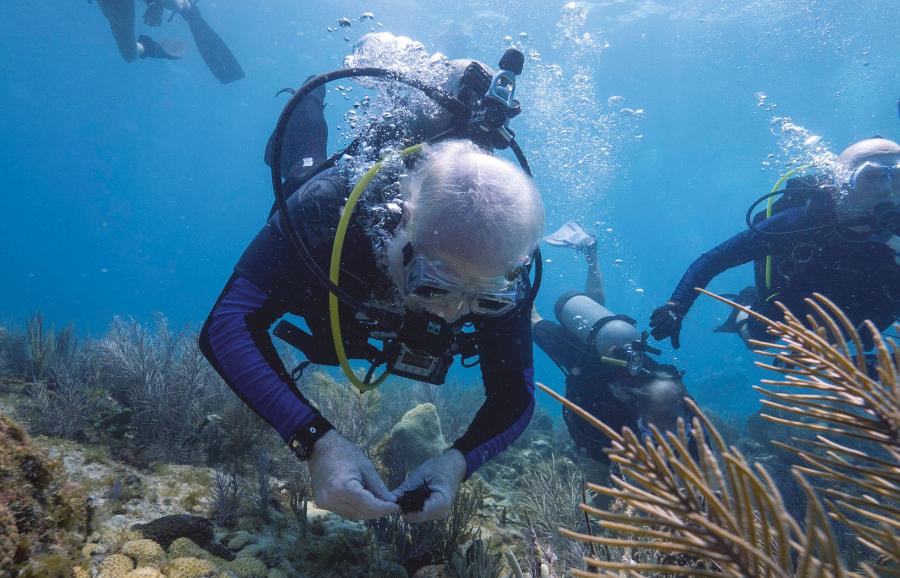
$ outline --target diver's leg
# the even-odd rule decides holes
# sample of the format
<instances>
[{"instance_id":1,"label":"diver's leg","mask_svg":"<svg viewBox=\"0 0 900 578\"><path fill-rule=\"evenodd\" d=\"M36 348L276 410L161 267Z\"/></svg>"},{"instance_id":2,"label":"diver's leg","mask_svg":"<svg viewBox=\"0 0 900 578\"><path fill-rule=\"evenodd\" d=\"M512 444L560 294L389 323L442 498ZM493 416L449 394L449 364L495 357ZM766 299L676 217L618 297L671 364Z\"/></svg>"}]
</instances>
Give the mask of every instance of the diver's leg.
<instances>
[{"instance_id":1,"label":"diver's leg","mask_svg":"<svg viewBox=\"0 0 900 578\"><path fill-rule=\"evenodd\" d=\"M586 295L601 305L605 305L605 294L602 275L597 257L597 249L596 238L581 227L575 220L567 222L555 232L543 239L548 245L563 247L570 247L584 253L588 266L588 271L585 290Z\"/></svg>"},{"instance_id":2,"label":"diver's leg","mask_svg":"<svg viewBox=\"0 0 900 578\"><path fill-rule=\"evenodd\" d=\"M603 278L597 254L597 243L591 235L592 242L579 249L584 253L588 268L585 286L585 294L599 304L605 307L605 292Z\"/></svg>"},{"instance_id":3,"label":"diver's leg","mask_svg":"<svg viewBox=\"0 0 900 578\"><path fill-rule=\"evenodd\" d=\"M97 0L101 10L108 21L120 54L126 62L133 62L138 56L138 48L134 31L135 9L135 0Z\"/></svg>"},{"instance_id":4,"label":"diver's leg","mask_svg":"<svg viewBox=\"0 0 900 578\"><path fill-rule=\"evenodd\" d=\"M244 78L244 72L233 54L221 38L209 25L201 15L198 9L192 4L185 2L180 12L188 24L199 52L210 70L222 84L226 84Z\"/></svg>"},{"instance_id":5,"label":"diver's leg","mask_svg":"<svg viewBox=\"0 0 900 578\"><path fill-rule=\"evenodd\" d=\"M157 27L161 25L166 3L166 0L145 0L147 6L143 18L145 24L152 27Z\"/></svg>"}]
</instances>

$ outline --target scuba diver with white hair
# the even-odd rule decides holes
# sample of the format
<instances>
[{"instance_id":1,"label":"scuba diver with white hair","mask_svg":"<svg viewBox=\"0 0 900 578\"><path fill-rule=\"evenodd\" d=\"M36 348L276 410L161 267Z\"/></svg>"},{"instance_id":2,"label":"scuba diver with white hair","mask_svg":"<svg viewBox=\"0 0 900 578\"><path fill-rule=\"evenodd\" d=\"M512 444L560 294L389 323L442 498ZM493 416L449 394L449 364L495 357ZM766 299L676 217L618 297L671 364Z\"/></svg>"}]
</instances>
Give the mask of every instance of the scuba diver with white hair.
<instances>
[{"instance_id":1,"label":"scuba diver with white hair","mask_svg":"<svg viewBox=\"0 0 900 578\"><path fill-rule=\"evenodd\" d=\"M744 289L735 299L770 319L781 320L783 315L775 302L780 302L801 319L809 311L804 300L814 293L821 293L843 310L858 330L867 319L881 331L888 329L900 315L900 145L878 136L854 143L838 156L833 170L823 174L791 178L801 167L783 176L770 193L757 200L746 212L747 229L702 255L688 268L669 300L653 311L650 322L653 336L659 340L670 338L674 347L678 349L682 321L698 295L694 288L704 288L715 277L726 270L753 261L755 268L755 285ZM717 331L738 333L744 340L772 341L764 324L742 312L735 311ZM768 200L767 208L754 215L755 207ZM861 331L866 347L871 347L867 331Z\"/></svg>"},{"instance_id":2,"label":"scuba diver with white hair","mask_svg":"<svg viewBox=\"0 0 900 578\"><path fill-rule=\"evenodd\" d=\"M459 484L487 461L510 445L528 425L535 406L530 310L539 282L540 257L537 248L543 229L544 207L507 121L519 111L513 97L515 75L521 72L522 54L507 53L496 73L471 60L462 70L457 93L449 94L385 68L348 68L313 77L295 92L281 115L269 148L276 202L268 221L244 252L202 329L200 343L206 357L243 401L273 426L298 457L309 462L315 504L350 519L370 519L399 512L416 522L447 517ZM390 374L440 385L457 354L468 368L480 362L486 399L466 431L443 454L420 464L394 492L389 490L364 452L340 434L297 389L295 383L306 364L340 365L349 382L366 392ZM373 76L418 89L452 112L453 123L438 135L413 135L425 140L373 164L361 177L354 171L361 147L354 143L315 166L325 155L325 143L290 133L308 125L322 127L322 86L333 79ZM307 360L289 373L277 355L268 329L287 313L303 317L309 332L282 320L274 334L303 352ZM490 149L503 142L518 154L523 169L492 155ZM348 359L364 359L371 364L364 379L354 373Z\"/></svg>"},{"instance_id":3,"label":"scuba diver with white hair","mask_svg":"<svg viewBox=\"0 0 900 578\"><path fill-rule=\"evenodd\" d=\"M596 239L574 221L570 221L544 240L549 245L572 248L584 256L588 267L585 290L564 293L557 299L554 311L558 323L542 318L535 308L532 314L532 328L535 344L543 350L565 375L565 396L617 431L626 426L644 436L651 435L651 425L662 431L676 431L677 419L683 417L690 428L690 415L683 401L687 392L682 380L683 372L671 365L657 363L651 355L661 353L647 345L648 333L637 331L635 320L625 315L618 315L607 309L603 280L598 260ZM563 417L573 442L599 467L589 469L604 479L611 461L603 449L610 447L610 440L597 429L564 407Z\"/></svg>"},{"instance_id":4,"label":"scuba diver with white hair","mask_svg":"<svg viewBox=\"0 0 900 578\"><path fill-rule=\"evenodd\" d=\"M197 0L143 0L147 6L143 18L145 24L152 27L160 27L166 9L172 12L169 21L178 13L187 23L199 52L210 70L223 85L244 78L244 73L236 58L221 38L203 18L197 6ZM123 59L127 62L132 62L138 58L150 58L175 60L181 58L185 51L184 42L164 38L158 42L145 33L135 38L135 0L96 0L100 8L109 23L117 47Z\"/></svg>"}]
</instances>

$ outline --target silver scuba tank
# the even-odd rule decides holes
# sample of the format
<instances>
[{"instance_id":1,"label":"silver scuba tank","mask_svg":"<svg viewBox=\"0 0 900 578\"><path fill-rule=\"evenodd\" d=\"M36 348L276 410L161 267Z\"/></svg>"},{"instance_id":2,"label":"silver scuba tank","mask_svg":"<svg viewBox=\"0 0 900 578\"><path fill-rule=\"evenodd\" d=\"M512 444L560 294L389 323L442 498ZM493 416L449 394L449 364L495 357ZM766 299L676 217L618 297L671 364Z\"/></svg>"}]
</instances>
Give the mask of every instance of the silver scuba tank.
<instances>
[{"instance_id":1,"label":"silver scuba tank","mask_svg":"<svg viewBox=\"0 0 900 578\"><path fill-rule=\"evenodd\" d=\"M602 357L609 357L615 349L622 349L641 339L640 332L636 329L634 321L624 316L617 315L583 293L577 292L568 292L559 297L555 305L555 315L560 324L573 334L591 350Z\"/></svg>"}]
</instances>

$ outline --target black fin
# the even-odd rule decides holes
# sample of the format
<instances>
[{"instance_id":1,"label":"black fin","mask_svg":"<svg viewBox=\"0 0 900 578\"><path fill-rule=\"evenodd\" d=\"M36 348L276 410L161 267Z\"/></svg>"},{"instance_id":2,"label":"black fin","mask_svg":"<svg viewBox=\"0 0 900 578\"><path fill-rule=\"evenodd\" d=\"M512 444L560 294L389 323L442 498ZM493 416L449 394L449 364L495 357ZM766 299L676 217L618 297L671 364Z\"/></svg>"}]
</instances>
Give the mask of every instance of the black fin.
<instances>
[{"instance_id":1,"label":"black fin","mask_svg":"<svg viewBox=\"0 0 900 578\"><path fill-rule=\"evenodd\" d=\"M210 70L222 84L227 84L244 78L244 73L236 58L221 38L210 26L201 15L195 5L181 13L190 27L197 48L206 64Z\"/></svg>"}]
</instances>

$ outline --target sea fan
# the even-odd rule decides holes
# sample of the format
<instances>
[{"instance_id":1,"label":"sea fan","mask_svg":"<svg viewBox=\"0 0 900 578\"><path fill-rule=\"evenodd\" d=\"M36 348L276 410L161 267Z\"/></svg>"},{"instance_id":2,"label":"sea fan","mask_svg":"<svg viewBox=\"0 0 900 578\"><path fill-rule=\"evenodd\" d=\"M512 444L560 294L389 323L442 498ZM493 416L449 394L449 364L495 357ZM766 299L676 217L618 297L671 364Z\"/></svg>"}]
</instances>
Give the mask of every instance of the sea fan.
<instances>
[{"instance_id":1,"label":"sea fan","mask_svg":"<svg viewBox=\"0 0 900 578\"><path fill-rule=\"evenodd\" d=\"M781 340L774 348L778 365L762 365L780 373L784 379L766 381L770 385L806 388L807 392L760 390L771 399L766 404L799 416L803 421L769 417L775 421L818 431L824 435L793 450L809 465L795 469L795 476L807 499L807 516L802 526L788 514L776 485L760 465L750 465L738 449L728 445L692 400L686 400L695 414L690 434L682 421L677 434L655 431L642 441L628 427L617 433L579 407L542 385L542 389L611 438L610 458L622 469L612 488L589 484L590 488L627 506L627 512L603 510L582 503L581 507L607 531L604 535L589 535L560 529L568 538L609 547L624 548L633 554L626 560L584 559L589 566L607 574L611 571L630 576L653 575L771 577L838 577L899 575L900 540L898 536L900 464L897 438L900 410L897 374L899 355L895 343L883 340L873 325L867 324L878 357L871 377L863 353L852 353L844 340L854 343L858 352L863 351L860 337L838 308L818 294L807 302L812 312L805 325L785 310L785 321L777 322L747 311L766 324L770 333ZM856 531L861 541L880 555L877 565L860 564L859 574L849 572L843 560L829 518L839 520ZM860 449L832 441L823 434L853 438L873 447ZM815 490L803 474L830 485ZM856 494L835 489L836 481L853 488ZM597 576L587 571L572 570L573 576ZM691 440L697 451L689 450Z\"/></svg>"},{"instance_id":2,"label":"sea fan","mask_svg":"<svg viewBox=\"0 0 900 578\"><path fill-rule=\"evenodd\" d=\"M831 516L853 530L862 544L876 552L882 564L896 568L900 565L900 383L898 379L900 349L893 340L883 338L871 320L862 324L875 353L864 356L863 339L844 313L823 295L815 294L806 304L813 313L806 317L806 325L783 306L784 321L774 322L732 303L766 323L770 334L779 339L778 345L754 341L755 346L773 348L757 352L775 359L773 364L757 363L762 367L781 374L781 378L761 381L764 385L791 389L781 390L754 387L765 396L763 404L795 419L763 414L767 420L819 433L814 440L793 438L793 447L777 441L773 443L797 454L806 465L795 469L828 486L818 488Z\"/></svg>"}]
</instances>

